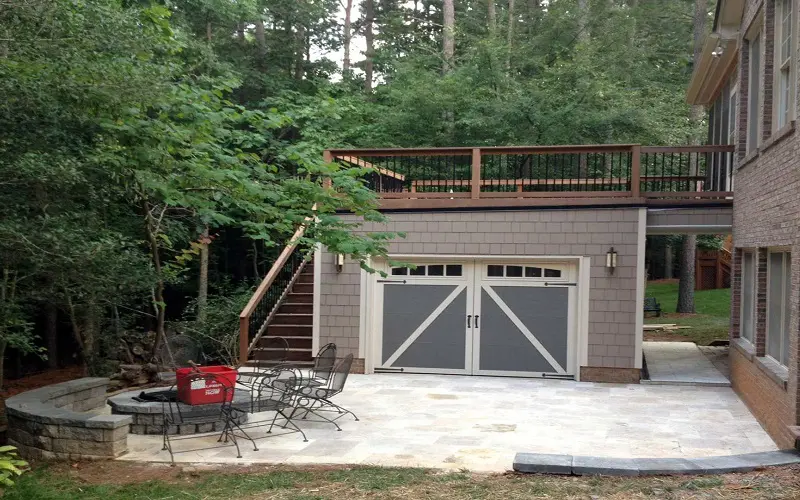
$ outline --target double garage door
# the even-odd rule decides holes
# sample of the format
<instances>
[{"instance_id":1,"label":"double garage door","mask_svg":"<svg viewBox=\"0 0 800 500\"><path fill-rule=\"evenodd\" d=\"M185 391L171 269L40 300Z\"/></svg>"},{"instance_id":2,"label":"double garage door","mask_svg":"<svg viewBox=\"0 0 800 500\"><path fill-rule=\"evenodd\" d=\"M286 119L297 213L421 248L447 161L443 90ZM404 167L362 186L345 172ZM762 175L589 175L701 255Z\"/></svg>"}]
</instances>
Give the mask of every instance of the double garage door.
<instances>
[{"instance_id":1,"label":"double garage door","mask_svg":"<svg viewBox=\"0 0 800 500\"><path fill-rule=\"evenodd\" d=\"M576 270L574 265L543 262L521 263L471 260L447 262L424 261L414 262L415 267L395 267L388 269L388 278L378 280L375 311L379 313L377 332L380 358L375 371L553 377L574 378L574 339L576 291Z\"/></svg>"}]
</instances>

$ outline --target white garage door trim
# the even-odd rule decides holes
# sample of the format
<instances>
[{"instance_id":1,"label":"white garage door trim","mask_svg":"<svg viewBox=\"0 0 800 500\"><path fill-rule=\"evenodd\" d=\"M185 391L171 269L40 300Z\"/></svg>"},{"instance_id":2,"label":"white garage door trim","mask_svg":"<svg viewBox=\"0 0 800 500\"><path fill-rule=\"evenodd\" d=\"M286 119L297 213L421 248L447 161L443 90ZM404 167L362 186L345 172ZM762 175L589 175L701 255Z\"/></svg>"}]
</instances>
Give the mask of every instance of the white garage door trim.
<instances>
[{"instance_id":1,"label":"white garage door trim","mask_svg":"<svg viewBox=\"0 0 800 500\"><path fill-rule=\"evenodd\" d=\"M588 328L588 292L590 259L576 256L496 256L474 255L395 255L390 256L394 261L421 263L469 263L475 260L495 264L507 263L518 265L524 263L531 265L538 263L561 264L566 271L561 278L542 279L540 284L552 287L567 287L569 296L567 364L559 370L555 368L550 376L557 377L562 373L579 380L579 366L586 363ZM360 329L363 336L359 351L364 353L366 373L373 373L377 367L380 371L390 371L381 368L383 306L383 286L379 285L378 280L394 280L405 277L408 283L411 277L391 276L384 278L378 275L362 272L362 309ZM460 372L481 375L519 376L524 377L536 376L538 372L519 372L503 370L479 370L480 356L479 349L467 349L472 351L472 368ZM414 369L415 373L458 373L454 370ZM513 279L505 279L502 286L530 286L530 278L513 285ZM376 261L372 263L375 268L388 273L390 270L386 262ZM477 348L479 340L478 333L472 342ZM466 267L479 270L484 266L477 265ZM520 330L527 337L532 332ZM511 319L516 323L522 323L519 318ZM474 291L478 291L483 287L476 287Z\"/></svg>"}]
</instances>

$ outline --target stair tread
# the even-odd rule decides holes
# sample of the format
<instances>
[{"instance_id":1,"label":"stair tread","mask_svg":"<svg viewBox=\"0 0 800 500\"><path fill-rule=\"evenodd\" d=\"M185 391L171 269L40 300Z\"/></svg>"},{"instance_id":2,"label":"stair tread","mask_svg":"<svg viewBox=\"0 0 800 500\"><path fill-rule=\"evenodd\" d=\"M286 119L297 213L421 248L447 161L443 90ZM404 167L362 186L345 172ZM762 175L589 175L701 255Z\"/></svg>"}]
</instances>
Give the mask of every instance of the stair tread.
<instances>
[{"instance_id":1,"label":"stair tread","mask_svg":"<svg viewBox=\"0 0 800 500\"><path fill-rule=\"evenodd\" d=\"M311 316L314 314L312 313L282 313L278 312L277 314L276 312L276 316Z\"/></svg>"}]
</instances>

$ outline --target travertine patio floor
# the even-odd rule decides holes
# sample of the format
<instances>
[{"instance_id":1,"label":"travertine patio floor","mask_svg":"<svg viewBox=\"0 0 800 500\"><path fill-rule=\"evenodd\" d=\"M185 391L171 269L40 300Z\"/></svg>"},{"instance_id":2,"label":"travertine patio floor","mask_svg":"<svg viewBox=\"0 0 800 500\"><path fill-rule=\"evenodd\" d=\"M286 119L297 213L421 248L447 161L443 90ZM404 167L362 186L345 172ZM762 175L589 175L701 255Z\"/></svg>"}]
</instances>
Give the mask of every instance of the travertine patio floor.
<instances>
[{"instance_id":1,"label":"travertine patio floor","mask_svg":"<svg viewBox=\"0 0 800 500\"><path fill-rule=\"evenodd\" d=\"M310 441L304 444L299 433L270 437L262 429L254 433L260 450L256 452L248 443L241 443L243 458L238 460L233 447L218 447L215 435L174 443L175 450L211 447L207 450L176 453L175 462L232 463L367 464L445 468L465 468L477 471L504 471L510 469L515 452L554 453L616 457L699 457L776 450L776 446L729 387L708 387L598 384L551 380L431 375L378 374L351 376L337 401L359 415L360 423L346 416L340 420L343 431L337 432L332 426L316 423L301 423ZM169 454L161 449L160 436L129 435L129 452L123 460L169 461Z\"/></svg>"}]
</instances>

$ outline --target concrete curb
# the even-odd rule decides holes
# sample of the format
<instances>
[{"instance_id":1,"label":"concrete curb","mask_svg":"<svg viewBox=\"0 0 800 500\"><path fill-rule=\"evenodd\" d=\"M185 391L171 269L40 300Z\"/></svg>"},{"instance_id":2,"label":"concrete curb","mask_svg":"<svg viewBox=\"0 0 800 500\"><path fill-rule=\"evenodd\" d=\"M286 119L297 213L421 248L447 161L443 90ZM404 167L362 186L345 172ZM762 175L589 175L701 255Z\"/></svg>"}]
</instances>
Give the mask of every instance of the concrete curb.
<instances>
[{"instance_id":1,"label":"concrete curb","mask_svg":"<svg viewBox=\"0 0 800 500\"><path fill-rule=\"evenodd\" d=\"M800 452L792 450L697 458L619 458L527 453L516 453L513 465L513 471L525 473L536 473L580 475L634 476L661 475L712 474L720 474L736 472L746 472L767 467L796 464L800 464Z\"/></svg>"}]
</instances>

